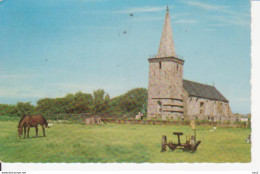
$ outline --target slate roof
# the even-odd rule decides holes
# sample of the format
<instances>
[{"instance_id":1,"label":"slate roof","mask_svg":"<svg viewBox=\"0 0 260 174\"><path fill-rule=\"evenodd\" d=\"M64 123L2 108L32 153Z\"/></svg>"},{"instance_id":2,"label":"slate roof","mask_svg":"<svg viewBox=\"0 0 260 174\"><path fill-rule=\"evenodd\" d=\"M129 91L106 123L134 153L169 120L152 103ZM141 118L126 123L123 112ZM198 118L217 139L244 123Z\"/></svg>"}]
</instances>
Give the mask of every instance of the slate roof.
<instances>
[{"instance_id":1,"label":"slate roof","mask_svg":"<svg viewBox=\"0 0 260 174\"><path fill-rule=\"evenodd\" d=\"M228 102L228 100L213 86L208 85L195 82L187 80L183 80L183 85L184 89L188 92L189 96L193 96L198 97L209 99L218 100Z\"/></svg>"}]
</instances>

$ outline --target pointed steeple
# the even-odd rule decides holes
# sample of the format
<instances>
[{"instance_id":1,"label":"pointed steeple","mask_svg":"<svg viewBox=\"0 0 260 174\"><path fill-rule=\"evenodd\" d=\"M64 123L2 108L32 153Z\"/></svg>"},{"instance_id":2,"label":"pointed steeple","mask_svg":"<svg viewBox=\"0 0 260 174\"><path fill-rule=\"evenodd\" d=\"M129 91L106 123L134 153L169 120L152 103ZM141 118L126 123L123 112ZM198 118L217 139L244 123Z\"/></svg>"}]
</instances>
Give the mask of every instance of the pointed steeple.
<instances>
[{"instance_id":1,"label":"pointed steeple","mask_svg":"<svg viewBox=\"0 0 260 174\"><path fill-rule=\"evenodd\" d=\"M169 9L167 5L167 7L165 21L162 34L159 48L157 57L161 58L162 57L176 57L174 44L173 40L173 36L172 31L170 20Z\"/></svg>"}]
</instances>

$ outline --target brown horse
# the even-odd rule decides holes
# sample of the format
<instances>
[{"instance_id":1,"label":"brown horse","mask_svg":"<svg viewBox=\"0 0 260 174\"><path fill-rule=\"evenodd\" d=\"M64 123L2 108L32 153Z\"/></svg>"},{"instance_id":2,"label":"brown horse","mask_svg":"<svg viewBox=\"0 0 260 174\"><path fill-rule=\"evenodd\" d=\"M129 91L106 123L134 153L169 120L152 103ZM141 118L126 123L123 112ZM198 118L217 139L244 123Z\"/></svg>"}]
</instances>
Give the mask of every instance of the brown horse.
<instances>
[{"instance_id":1,"label":"brown horse","mask_svg":"<svg viewBox=\"0 0 260 174\"><path fill-rule=\"evenodd\" d=\"M35 115L31 116L26 116L22 117L20 121L19 120L18 129L18 136L21 138L23 131L24 128L24 138L26 138L26 127L27 129L27 138L29 138L29 135L30 127L35 127L36 133L36 138L38 135L38 124L40 124L42 128L43 132L43 136L45 136L45 127L48 127L48 124L45 118L41 115Z\"/></svg>"}]
</instances>

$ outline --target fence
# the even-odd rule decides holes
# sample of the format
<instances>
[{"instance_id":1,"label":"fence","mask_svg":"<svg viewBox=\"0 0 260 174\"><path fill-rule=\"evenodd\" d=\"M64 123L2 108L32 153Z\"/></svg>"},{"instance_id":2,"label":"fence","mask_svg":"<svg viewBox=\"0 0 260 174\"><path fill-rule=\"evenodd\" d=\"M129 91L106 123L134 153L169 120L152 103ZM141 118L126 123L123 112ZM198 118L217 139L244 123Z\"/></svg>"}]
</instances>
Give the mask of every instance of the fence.
<instances>
[{"instance_id":1,"label":"fence","mask_svg":"<svg viewBox=\"0 0 260 174\"><path fill-rule=\"evenodd\" d=\"M162 120L137 120L131 119L133 120L115 119L111 118L109 119L103 118L103 120L109 123L124 124L136 124L153 125L173 125L180 126L189 125L190 123L190 121L180 121ZM212 122L196 122L196 125L199 126L211 126L216 127L214 126L223 127L241 128L246 128L247 126L247 124L245 123L230 123Z\"/></svg>"},{"instance_id":2,"label":"fence","mask_svg":"<svg viewBox=\"0 0 260 174\"><path fill-rule=\"evenodd\" d=\"M125 124L134 124L153 125L174 125L178 126L185 125L189 125L190 121L184 121L164 120L143 120L129 119L115 118L117 117L112 118L102 117L104 116L100 115L103 120L104 121L108 123ZM83 113L79 114L56 114L45 116L49 121L59 123L66 124L83 124L85 119L89 117L95 116L99 116L97 115L92 115L92 113ZM237 123L216 122L205 121L197 121L196 124L198 126L211 126L216 127L214 126L223 127L244 128L248 126L245 122Z\"/></svg>"},{"instance_id":3,"label":"fence","mask_svg":"<svg viewBox=\"0 0 260 174\"><path fill-rule=\"evenodd\" d=\"M82 113L80 114L54 114L46 115L45 118L51 122L60 123L67 124L65 123L70 124L78 124L76 123L82 124L84 119L88 118L89 117L93 116L92 113Z\"/></svg>"}]
</instances>

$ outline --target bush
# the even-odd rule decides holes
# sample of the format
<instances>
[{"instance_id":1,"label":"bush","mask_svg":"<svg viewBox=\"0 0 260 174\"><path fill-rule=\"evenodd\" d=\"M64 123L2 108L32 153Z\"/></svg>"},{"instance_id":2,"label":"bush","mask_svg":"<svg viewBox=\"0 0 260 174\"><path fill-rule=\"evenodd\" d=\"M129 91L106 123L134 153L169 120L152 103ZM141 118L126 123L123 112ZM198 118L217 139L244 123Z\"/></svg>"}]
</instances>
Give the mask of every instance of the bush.
<instances>
[{"instance_id":1,"label":"bush","mask_svg":"<svg viewBox=\"0 0 260 174\"><path fill-rule=\"evenodd\" d=\"M21 119L19 117L15 116L1 115L0 116L0 121L18 121Z\"/></svg>"}]
</instances>

